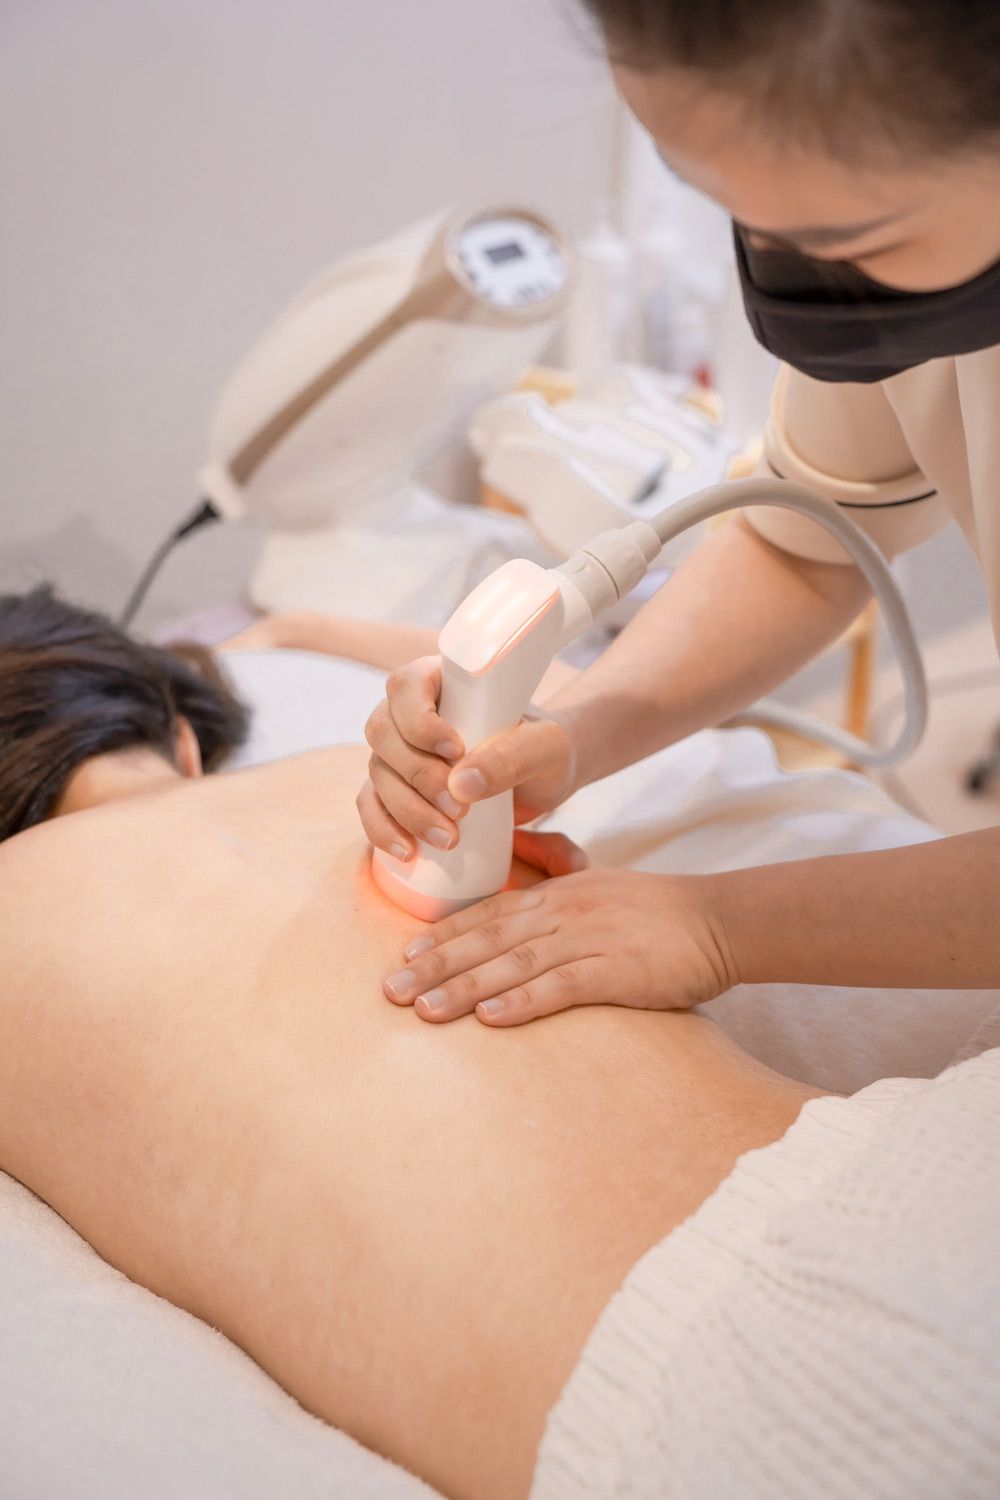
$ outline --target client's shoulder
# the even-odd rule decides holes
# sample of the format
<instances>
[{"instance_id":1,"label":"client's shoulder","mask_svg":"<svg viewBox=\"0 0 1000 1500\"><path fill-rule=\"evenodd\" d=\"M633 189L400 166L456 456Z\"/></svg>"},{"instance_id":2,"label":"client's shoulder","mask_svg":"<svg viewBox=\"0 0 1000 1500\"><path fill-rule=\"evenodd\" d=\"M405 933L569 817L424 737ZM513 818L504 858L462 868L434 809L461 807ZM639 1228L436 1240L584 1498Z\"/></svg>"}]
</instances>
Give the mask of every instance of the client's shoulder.
<instances>
[{"instance_id":1,"label":"client's shoulder","mask_svg":"<svg viewBox=\"0 0 1000 1500\"><path fill-rule=\"evenodd\" d=\"M125 878L138 866L164 872L178 859L190 868L228 833L291 821L320 825L335 825L346 835L360 832L353 802L367 772L367 750L363 746L345 745L325 748L239 771L190 780L55 817L0 843L0 885L7 906L15 888L63 890L79 881L104 884Z\"/></svg>"},{"instance_id":2,"label":"client's shoulder","mask_svg":"<svg viewBox=\"0 0 1000 1500\"><path fill-rule=\"evenodd\" d=\"M162 903L182 885L189 889L232 878L232 861L245 863L248 851L306 868L313 859L326 860L332 850L362 841L353 801L366 773L367 750L359 746L338 746L228 774L215 775L125 797L51 819L0 843L0 879L5 925L18 920L17 911L47 911L50 922L62 908L74 910L126 900L136 909L144 902Z\"/></svg>"},{"instance_id":3,"label":"client's shoulder","mask_svg":"<svg viewBox=\"0 0 1000 1500\"><path fill-rule=\"evenodd\" d=\"M319 798L321 806L329 799L352 804L367 775L369 751L365 745L343 744L313 750L257 766L242 769L213 778L226 789L222 794L228 799L290 796L310 804Z\"/></svg>"}]
</instances>

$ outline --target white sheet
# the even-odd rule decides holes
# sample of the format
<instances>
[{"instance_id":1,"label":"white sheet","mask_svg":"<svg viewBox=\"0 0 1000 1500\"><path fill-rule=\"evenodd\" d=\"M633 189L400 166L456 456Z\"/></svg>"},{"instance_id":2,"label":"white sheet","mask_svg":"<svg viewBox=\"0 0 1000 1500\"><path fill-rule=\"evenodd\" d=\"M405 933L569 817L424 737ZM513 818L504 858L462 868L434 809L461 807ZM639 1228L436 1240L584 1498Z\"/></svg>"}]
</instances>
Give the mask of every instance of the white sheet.
<instances>
[{"instance_id":1,"label":"white sheet","mask_svg":"<svg viewBox=\"0 0 1000 1500\"><path fill-rule=\"evenodd\" d=\"M308 651L255 649L227 652L220 659L234 687L252 711L251 731L246 744L228 761L226 770L239 770L328 745L362 742L365 721L385 694L385 673L362 665L336 660Z\"/></svg>"},{"instance_id":2,"label":"white sheet","mask_svg":"<svg viewBox=\"0 0 1000 1500\"><path fill-rule=\"evenodd\" d=\"M112 1271L67 1225L19 1185L0 1174L0 1494L7 1500L133 1500L229 1500L327 1500L417 1500L431 1491L310 1417L225 1339ZM751 730L702 734L580 794L554 820L606 862L625 860L643 869L693 870L920 841L935 836L859 778L830 773L789 777L778 772L766 738ZM770 989L744 991L714 1003L710 1014L762 1058L829 1087L856 1088L881 1072L936 1073L996 997ZM244 652L229 658L231 675L256 712L255 732L237 764L247 765L320 745L360 739L364 719L382 695L382 673L301 653Z\"/></svg>"}]
</instances>

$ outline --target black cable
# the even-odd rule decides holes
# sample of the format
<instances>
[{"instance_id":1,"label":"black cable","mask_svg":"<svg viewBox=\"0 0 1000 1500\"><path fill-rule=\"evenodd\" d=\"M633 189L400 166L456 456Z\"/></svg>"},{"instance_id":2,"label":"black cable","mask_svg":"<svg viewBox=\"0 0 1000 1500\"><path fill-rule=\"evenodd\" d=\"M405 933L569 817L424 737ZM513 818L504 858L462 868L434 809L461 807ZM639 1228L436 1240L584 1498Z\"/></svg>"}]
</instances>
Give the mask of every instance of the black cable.
<instances>
[{"instance_id":1,"label":"black cable","mask_svg":"<svg viewBox=\"0 0 1000 1500\"><path fill-rule=\"evenodd\" d=\"M184 522L167 536L153 554L132 591L118 619L119 626L124 629L129 626L143 602L155 578L175 545L195 531L221 518L220 513L209 499L202 499Z\"/></svg>"}]
</instances>

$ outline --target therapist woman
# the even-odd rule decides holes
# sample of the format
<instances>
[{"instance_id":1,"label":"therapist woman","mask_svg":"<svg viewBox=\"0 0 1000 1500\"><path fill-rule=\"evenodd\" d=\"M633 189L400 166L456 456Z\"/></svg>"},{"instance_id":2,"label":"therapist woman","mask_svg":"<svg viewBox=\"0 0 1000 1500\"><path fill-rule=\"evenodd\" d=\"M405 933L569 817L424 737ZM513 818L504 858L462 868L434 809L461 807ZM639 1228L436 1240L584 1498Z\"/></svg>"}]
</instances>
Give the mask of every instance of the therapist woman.
<instances>
[{"instance_id":1,"label":"therapist woman","mask_svg":"<svg viewBox=\"0 0 1000 1500\"><path fill-rule=\"evenodd\" d=\"M925 541L955 518L982 564L1000 641L1000 0L586 0L603 31L619 91L674 173L715 199L731 216L746 309L756 338L782 361L766 431L764 471L803 484L843 507L889 557ZM504 1026L593 1001L665 1009L708 1001L736 983L777 982L852 986L978 988L1000 986L1000 828L897 850L824 858L690 878L572 867L553 842L549 881L526 892L507 892L443 921L411 945L385 990L430 1021L475 1012L484 1023ZM431 657L394 674L366 732L374 755L358 807L371 842L398 855L418 838L449 848L460 836L462 806L512 787L519 822L555 808L574 790L751 705L838 637L867 601L867 584L830 538L805 518L765 508L743 513L708 539L597 661L532 719L468 755L435 710L440 677Z\"/></svg>"}]
</instances>

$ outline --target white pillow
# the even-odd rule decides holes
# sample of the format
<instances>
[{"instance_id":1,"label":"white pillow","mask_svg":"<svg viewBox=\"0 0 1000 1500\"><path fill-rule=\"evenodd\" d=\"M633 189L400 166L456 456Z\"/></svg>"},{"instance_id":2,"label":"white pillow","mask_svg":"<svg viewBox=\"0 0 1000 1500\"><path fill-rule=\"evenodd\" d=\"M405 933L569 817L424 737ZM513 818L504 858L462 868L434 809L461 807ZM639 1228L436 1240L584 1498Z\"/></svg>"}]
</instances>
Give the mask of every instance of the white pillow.
<instances>
[{"instance_id":1,"label":"white pillow","mask_svg":"<svg viewBox=\"0 0 1000 1500\"><path fill-rule=\"evenodd\" d=\"M283 649L250 649L223 653L219 660L236 691L252 712L251 730L247 743L227 762L225 770L238 770L329 745L363 742L365 721L386 692L384 671L306 651Z\"/></svg>"}]
</instances>

